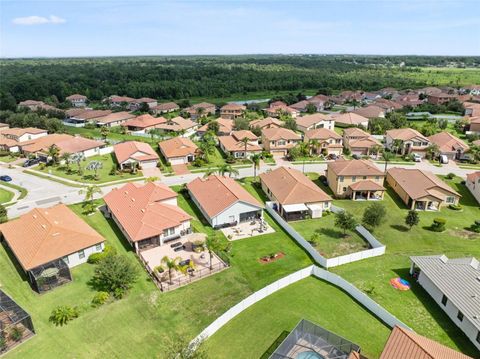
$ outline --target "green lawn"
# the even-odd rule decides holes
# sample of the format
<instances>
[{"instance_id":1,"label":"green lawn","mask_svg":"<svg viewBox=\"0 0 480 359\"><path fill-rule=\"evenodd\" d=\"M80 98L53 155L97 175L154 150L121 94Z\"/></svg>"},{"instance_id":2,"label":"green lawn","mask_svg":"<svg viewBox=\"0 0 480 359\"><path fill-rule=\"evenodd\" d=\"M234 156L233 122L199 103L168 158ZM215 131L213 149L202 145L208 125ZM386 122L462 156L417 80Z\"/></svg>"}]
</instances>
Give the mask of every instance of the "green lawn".
<instances>
[{"instance_id":1,"label":"green lawn","mask_svg":"<svg viewBox=\"0 0 480 359\"><path fill-rule=\"evenodd\" d=\"M116 129L109 131L107 136L107 140L120 141L131 141L129 140L137 141L146 142L153 146L155 149L158 144L159 139L152 139L151 136L146 137L142 136L137 136L128 134L124 134L118 133ZM103 138L100 131L100 128L95 128L93 129L77 127L65 126L65 132L72 135L79 134L85 137L90 138L101 139Z\"/></svg>"},{"instance_id":2,"label":"green lawn","mask_svg":"<svg viewBox=\"0 0 480 359\"><path fill-rule=\"evenodd\" d=\"M199 167L190 164L186 167L191 170L210 168L214 168L219 167L226 164L226 156L218 147L214 147L214 153L209 155L209 162L205 166ZM236 160L235 163L230 164L233 166L244 164L247 164L251 161L245 160L247 161L241 160Z\"/></svg>"},{"instance_id":3,"label":"green lawn","mask_svg":"<svg viewBox=\"0 0 480 359\"><path fill-rule=\"evenodd\" d=\"M308 241L316 231L320 234L320 239L316 242L314 246L321 255L327 258L331 258L364 250L369 248L368 244L356 231L348 232L346 237L344 237L343 232L335 228L334 222L335 218L334 214L333 214L323 216L322 218L303 220L288 223Z\"/></svg>"},{"instance_id":4,"label":"green lawn","mask_svg":"<svg viewBox=\"0 0 480 359\"><path fill-rule=\"evenodd\" d=\"M78 168L76 164L70 164L71 173L67 173L67 169L66 165L50 166L46 166L41 172L54 175L68 179L88 183L103 183L112 181L133 179L141 176L141 171L138 171L135 175L128 172L119 172L115 175L111 175L110 172L113 166L117 164L113 154L106 154L104 155L94 156L87 158L83 161L82 160L83 175L78 174ZM94 171L85 169L90 161L98 161L102 162L103 166L98 172L98 181L94 177Z\"/></svg>"},{"instance_id":5,"label":"green lawn","mask_svg":"<svg viewBox=\"0 0 480 359\"><path fill-rule=\"evenodd\" d=\"M288 286L271 295L250 307L229 322L206 342L206 347L211 358L260 358L268 349L285 331L290 332L301 319L307 319L359 345L362 349L362 354L371 359L378 358L384 344L388 337L390 330L353 299L338 288L323 281L310 277Z\"/></svg>"},{"instance_id":6,"label":"green lawn","mask_svg":"<svg viewBox=\"0 0 480 359\"><path fill-rule=\"evenodd\" d=\"M14 195L14 193L10 191L6 190L2 188L0 188L0 202L1 204L10 202L12 199Z\"/></svg>"},{"instance_id":7,"label":"green lawn","mask_svg":"<svg viewBox=\"0 0 480 359\"><path fill-rule=\"evenodd\" d=\"M9 163L14 161L20 158L21 157L9 155L2 155L4 156L0 156L0 162L2 162Z\"/></svg>"}]
</instances>

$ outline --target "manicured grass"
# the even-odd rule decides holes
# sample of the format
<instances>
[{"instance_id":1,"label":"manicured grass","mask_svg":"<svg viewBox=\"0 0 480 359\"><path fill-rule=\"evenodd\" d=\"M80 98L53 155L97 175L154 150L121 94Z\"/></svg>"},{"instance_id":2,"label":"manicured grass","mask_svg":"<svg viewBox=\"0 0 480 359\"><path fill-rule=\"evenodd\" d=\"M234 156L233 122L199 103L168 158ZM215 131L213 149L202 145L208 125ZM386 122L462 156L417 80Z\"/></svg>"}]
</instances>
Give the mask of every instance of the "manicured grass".
<instances>
[{"instance_id":1,"label":"manicured grass","mask_svg":"<svg viewBox=\"0 0 480 359\"><path fill-rule=\"evenodd\" d=\"M126 180L135 178L141 176L141 171L137 171L136 175L129 172L118 172L118 174L112 175L109 173L116 164L113 154L104 154L106 155L93 156L85 159L82 163L83 175L79 174L76 164L70 164L71 173L68 173L66 165L51 166L47 166L41 171L50 174L76 181L90 183L102 183L120 180ZM91 161L99 161L103 164L102 168L98 170L98 181L94 176L94 171L85 169Z\"/></svg>"},{"instance_id":2,"label":"manicured grass","mask_svg":"<svg viewBox=\"0 0 480 359\"><path fill-rule=\"evenodd\" d=\"M271 295L250 307L233 319L206 341L206 347L211 358L260 358L284 331L290 332L301 319L307 319L359 345L362 349L362 354L371 359L378 358L390 331L386 326L349 296L338 288L318 279L310 277L288 286Z\"/></svg>"},{"instance_id":3,"label":"manicured grass","mask_svg":"<svg viewBox=\"0 0 480 359\"><path fill-rule=\"evenodd\" d=\"M217 147L215 147L213 153L208 156L209 160L209 162L208 163L201 167L194 166L193 164L189 164L187 167L191 170L196 170L200 169L213 168L219 167L226 164L226 155ZM247 164L250 162L248 160L244 161L245 160L236 160L235 163L231 163L230 165L234 166L238 165ZM198 146L198 141L197 144Z\"/></svg>"},{"instance_id":4,"label":"manicured grass","mask_svg":"<svg viewBox=\"0 0 480 359\"><path fill-rule=\"evenodd\" d=\"M420 224L410 230L404 225L404 219L407 213L406 207L391 189L388 190L382 203L387 207L387 220L372 233L388 248L385 255L331 269L361 289L368 290L370 296L386 309L410 326L418 333L477 358L479 354L471 343L430 297L408 274L410 263L409 256L445 254L450 258L469 256L480 257L480 236L466 230L480 215L480 208L466 187L460 183L460 177L453 180L444 180L453 188L462 195L461 203L463 211L459 212L445 208L438 212L419 212ZM352 212L359 219L368 203L345 200L335 200L335 204ZM410 281L413 287L410 291L400 292L393 289L389 283L389 279L399 276ZM435 217L444 217L447 221L447 230L442 233L431 232L428 228Z\"/></svg>"},{"instance_id":5,"label":"manicured grass","mask_svg":"<svg viewBox=\"0 0 480 359\"><path fill-rule=\"evenodd\" d=\"M316 242L314 246L321 255L327 258L331 258L368 249L369 245L356 231L348 232L346 236L344 236L342 230L336 229L334 223L335 217L333 213L325 215L321 218L290 222L289 223L292 227L308 241L311 239L312 235L316 232L320 234L320 239Z\"/></svg>"},{"instance_id":6,"label":"manicured grass","mask_svg":"<svg viewBox=\"0 0 480 359\"><path fill-rule=\"evenodd\" d=\"M0 188L0 203L7 203L11 201L14 195L14 193L10 191L6 190L2 188Z\"/></svg>"},{"instance_id":7,"label":"manicured grass","mask_svg":"<svg viewBox=\"0 0 480 359\"><path fill-rule=\"evenodd\" d=\"M152 139L151 136L146 137L142 136L138 136L127 134L116 133L116 129L109 131L107 138L107 141L110 140L117 142L122 141L137 141L146 142L150 144L155 148L156 148L160 139ZM65 126L65 132L74 135L79 134L85 137L104 140L102 134L101 136L100 128L88 129L90 128L79 128L75 127Z\"/></svg>"},{"instance_id":8,"label":"manicured grass","mask_svg":"<svg viewBox=\"0 0 480 359\"><path fill-rule=\"evenodd\" d=\"M4 156L0 156L0 162L2 162L9 163L14 161L20 158L18 156L6 155L2 155Z\"/></svg>"},{"instance_id":9,"label":"manicured grass","mask_svg":"<svg viewBox=\"0 0 480 359\"><path fill-rule=\"evenodd\" d=\"M2 182L3 185L14 189L20 192L20 197L19 195L18 200L20 200L26 197L28 193L27 189L17 185L10 182Z\"/></svg>"}]
</instances>

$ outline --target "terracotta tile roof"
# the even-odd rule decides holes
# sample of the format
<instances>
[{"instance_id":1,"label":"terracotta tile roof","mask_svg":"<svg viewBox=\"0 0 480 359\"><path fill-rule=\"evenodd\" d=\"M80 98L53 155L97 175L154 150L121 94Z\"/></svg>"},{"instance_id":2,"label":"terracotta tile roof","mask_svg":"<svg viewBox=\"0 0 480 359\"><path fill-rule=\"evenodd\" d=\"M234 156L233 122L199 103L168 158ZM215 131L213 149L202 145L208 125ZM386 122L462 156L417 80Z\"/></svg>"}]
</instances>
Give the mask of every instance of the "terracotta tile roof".
<instances>
[{"instance_id":1,"label":"terracotta tile roof","mask_svg":"<svg viewBox=\"0 0 480 359\"><path fill-rule=\"evenodd\" d=\"M36 139L20 142L19 145L23 151L31 153L35 153L42 150L47 148L56 143L67 140L72 140L73 136L66 134L49 134L51 135L44 136Z\"/></svg>"},{"instance_id":2,"label":"terracotta tile roof","mask_svg":"<svg viewBox=\"0 0 480 359\"><path fill-rule=\"evenodd\" d=\"M67 97L66 96L66 100L72 101L73 100L86 100L87 98L86 96L78 94L73 94L71 95Z\"/></svg>"},{"instance_id":3,"label":"terracotta tile roof","mask_svg":"<svg viewBox=\"0 0 480 359\"><path fill-rule=\"evenodd\" d=\"M283 128L265 128L262 130L262 134L267 140L272 141L283 139L286 140L300 140L301 136L297 134L293 131L289 129Z\"/></svg>"},{"instance_id":4,"label":"terracotta tile roof","mask_svg":"<svg viewBox=\"0 0 480 359\"><path fill-rule=\"evenodd\" d=\"M42 101L30 100L24 100L26 101L19 102L19 106L39 106L44 105L46 104Z\"/></svg>"},{"instance_id":5,"label":"terracotta tile roof","mask_svg":"<svg viewBox=\"0 0 480 359\"><path fill-rule=\"evenodd\" d=\"M391 176L404 191L414 200L420 198L430 195L441 199L445 196L438 191L439 188L460 197L460 194L453 190L453 189L431 172L417 169L407 169L395 167L389 169L387 173Z\"/></svg>"},{"instance_id":6,"label":"terracotta tile roof","mask_svg":"<svg viewBox=\"0 0 480 359\"><path fill-rule=\"evenodd\" d=\"M18 144L19 143L15 140L2 137L0 137L0 146L4 147L8 147L8 148L17 146Z\"/></svg>"},{"instance_id":7,"label":"terracotta tile roof","mask_svg":"<svg viewBox=\"0 0 480 359\"><path fill-rule=\"evenodd\" d=\"M41 152L46 153L49 147L53 145L57 146L60 151L60 154L67 153L72 154L104 146L106 142L94 140L84 138L80 136L73 136L66 134L51 134L40 138L19 143L19 145L24 152L33 153Z\"/></svg>"},{"instance_id":8,"label":"terracotta tile roof","mask_svg":"<svg viewBox=\"0 0 480 359\"><path fill-rule=\"evenodd\" d=\"M382 99L376 99L374 103L375 105L387 110L390 109L400 109L404 107L400 104L394 101L386 99L380 98Z\"/></svg>"},{"instance_id":9,"label":"terracotta tile roof","mask_svg":"<svg viewBox=\"0 0 480 359\"><path fill-rule=\"evenodd\" d=\"M28 127L26 128L10 128L2 130L1 134L4 135L9 135L17 137L20 137L26 134L36 134L47 133L47 130L32 127Z\"/></svg>"},{"instance_id":10,"label":"terracotta tile roof","mask_svg":"<svg viewBox=\"0 0 480 359\"><path fill-rule=\"evenodd\" d=\"M429 142L429 140L419 132L417 130L410 128L403 128L399 129L394 129L386 131L386 135L390 137L394 140L396 139L400 140L405 141L411 140L415 138L419 138L427 142Z\"/></svg>"},{"instance_id":11,"label":"terracotta tile roof","mask_svg":"<svg viewBox=\"0 0 480 359\"><path fill-rule=\"evenodd\" d=\"M309 101L305 100L301 101L300 101L289 106L292 108L300 111L306 109L306 108L310 103Z\"/></svg>"},{"instance_id":12,"label":"terracotta tile roof","mask_svg":"<svg viewBox=\"0 0 480 359\"><path fill-rule=\"evenodd\" d=\"M371 148L375 146L381 146L381 144L379 141L372 137L367 137L369 138L356 139L352 139L348 140L348 146L351 148Z\"/></svg>"},{"instance_id":13,"label":"terracotta tile roof","mask_svg":"<svg viewBox=\"0 0 480 359\"><path fill-rule=\"evenodd\" d=\"M336 114L332 114L331 116L335 121L336 123L340 123L345 125L349 125L353 126L368 122L368 118L367 118L355 113L349 112L350 113Z\"/></svg>"},{"instance_id":14,"label":"terracotta tile roof","mask_svg":"<svg viewBox=\"0 0 480 359\"><path fill-rule=\"evenodd\" d=\"M190 120L191 119L186 119L180 116L171 119L167 119L167 122L165 122L155 126L155 128L161 129L169 131L185 131L195 127L199 124L195 122Z\"/></svg>"},{"instance_id":15,"label":"terracotta tile roof","mask_svg":"<svg viewBox=\"0 0 480 359\"><path fill-rule=\"evenodd\" d=\"M369 180L363 180L350 184L349 186L352 190L357 191L380 191L385 190L385 188L379 184L373 181Z\"/></svg>"},{"instance_id":16,"label":"terracotta tile roof","mask_svg":"<svg viewBox=\"0 0 480 359\"><path fill-rule=\"evenodd\" d=\"M234 125L234 121L229 119L219 118L212 121L216 121L219 125L219 131L220 133L229 134L232 132ZM197 131L200 132L207 132L208 130L208 123L199 128Z\"/></svg>"},{"instance_id":17,"label":"terracotta tile roof","mask_svg":"<svg viewBox=\"0 0 480 359\"><path fill-rule=\"evenodd\" d=\"M124 102L129 103L134 101L135 99L130 97L122 96L113 95L108 98L110 102Z\"/></svg>"},{"instance_id":18,"label":"terracotta tile roof","mask_svg":"<svg viewBox=\"0 0 480 359\"><path fill-rule=\"evenodd\" d=\"M133 103L150 103L157 102L157 100L152 98L145 97L141 97L143 98L134 99Z\"/></svg>"},{"instance_id":19,"label":"terracotta tile roof","mask_svg":"<svg viewBox=\"0 0 480 359\"><path fill-rule=\"evenodd\" d=\"M156 118L152 116L149 114L144 114L131 119L123 123L122 126L131 127L135 127L144 129L149 128L155 127L157 125L167 122L167 121L164 117L160 117Z\"/></svg>"},{"instance_id":20,"label":"terracotta tile roof","mask_svg":"<svg viewBox=\"0 0 480 359\"><path fill-rule=\"evenodd\" d=\"M137 116L133 114L125 111L119 111L121 112L117 112L111 113L105 116L96 118L95 122L103 124L107 124L120 121L125 121L136 117Z\"/></svg>"},{"instance_id":21,"label":"terracotta tile roof","mask_svg":"<svg viewBox=\"0 0 480 359\"><path fill-rule=\"evenodd\" d=\"M285 102L281 101L275 101L271 103L270 103L269 107L271 108L278 107L285 107L288 105Z\"/></svg>"},{"instance_id":22,"label":"terracotta tile roof","mask_svg":"<svg viewBox=\"0 0 480 359\"><path fill-rule=\"evenodd\" d=\"M384 176L384 172L379 169L374 163L368 160L336 160L338 161L327 163L328 171L332 170L335 174L345 176Z\"/></svg>"},{"instance_id":23,"label":"terracotta tile roof","mask_svg":"<svg viewBox=\"0 0 480 359\"><path fill-rule=\"evenodd\" d=\"M70 117L74 117L78 119L88 120L95 119L97 118L106 116L112 113L112 111L110 110L84 110L80 112L75 112L75 115L70 115Z\"/></svg>"},{"instance_id":24,"label":"terracotta tile roof","mask_svg":"<svg viewBox=\"0 0 480 359\"><path fill-rule=\"evenodd\" d=\"M68 118L75 117L83 112L87 111L83 108L74 107L66 110L65 113Z\"/></svg>"},{"instance_id":25,"label":"terracotta tile roof","mask_svg":"<svg viewBox=\"0 0 480 359\"><path fill-rule=\"evenodd\" d=\"M192 114L196 114L198 109L201 108L207 111L214 111L216 107L214 104L209 103L205 102L200 102L202 103L195 104L184 110Z\"/></svg>"},{"instance_id":26,"label":"terracotta tile roof","mask_svg":"<svg viewBox=\"0 0 480 359\"><path fill-rule=\"evenodd\" d=\"M71 211L68 207L63 204L59 204L49 208L36 208L23 215L0 226L0 230L9 246L24 269L29 270L51 261L71 254L103 242L104 238Z\"/></svg>"},{"instance_id":27,"label":"terracotta tile roof","mask_svg":"<svg viewBox=\"0 0 480 359\"><path fill-rule=\"evenodd\" d=\"M428 137L431 142L437 144L441 152L454 152L458 149L463 149L461 150L466 151L470 148L466 143L449 133L444 131Z\"/></svg>"},{"instance_id":28,"label":"terracotta tile roof","mask_svg":"<svg viewBox=\"0 0 480 359\"><path fill-rule=\"evenodd\" d=\"M175 137L159 143L159 147L163 155L167 158L182 157L195 154L199 150L196 144L188 138L180 137Z\"/></svg>"},{"instance_id":29,"label":"terracotta tile roof","mask_svg":"<svg viewBox=\"0 0 480 359\"><path fill-rule=\"evenodd\" d=\"M231 178L213 175L205 179L203 178L198 178L187 184L188 189L209 217L214 217L219 214L232 205L237 202L244 202L262 209L263 205L258 201L239 184Z\"/></svg>"},{"instance_id":30,"label":"terracotta tile roof","mask_svg":"<svg viewBox=\"0 0 480 359\"><path fill-rule=\"evenodd\" d=\"M322 140L335 139L342 139L342 136L331 130L326 128L318 128L316 129L308 130L305 134L305 138L312 139Z\"/></svg>"},{"instance_id":31,"label":"terracotta tile roof","mask_svg":"<svg viewBox=\"0 0 480 359\"><path fill-rule=\"evenodd\" d=\"M174 102L168 102L166 103L161 103L156 106L152 108L152 110L161 111L169 111L176 110L180 108L179 105Z\"/></svg>"},{"instance_id":32,"label":"terracotta tile roof","mask_svg":"<svg viewBox=\"0 0 480 359\"><path fill-rule=\"evenodd\" d=\"M344 137L363 137L367 138L371 136L370 134L363 130L359 128L355 127L351 127L343 130L343 133Z\"/></svg>"},{"instance_id":33,"label":"terracotta tile roof","mask_svg":"<svg viewBox=\"0 0 480 359\"><path fill-rule=\"evenodd\" d=\"M358 108L352 112L356 114L367 118L374 118L381 117L385 115L385 110L382 108L378 106L374 105L369 105L369 106Z\"/></svg>"},{"instance_id":34,"label":"terracotta tile roof","mask_svg":"<svg viewBox=\"0 0 480 359\"><path fill-rule=\"evenodd\" d=\"M115 155L119 164L120 164L131 158L131 159L139 161L159 160L159 156L149 144L143 142L133 141L126 141L128 142L119 143L114 145L114 149Z\"/></svg>"},{"instance_id":35,"label":"terracotta tile roof","mask_svg":"<svg viewBox=\"0 0 480 359\"><path fill-rule=\"evenodd\" d=\"M476 117L472 117L468 118L470 119L469 123L470 121L470 124L480 124L480 116L474 116Z\"/></svg>"},{"instance_id":36,"label":"terracotta tile roof","mask_svg":"<svg viewBox=\"0 0 480 359\"><path fill-rule=\"evenodd\" d=\"M480 171L478 171L471 173L467 174L467 180L473 182L474 182L479 179L480 179Z\"/></svg>"},{"instance_id":37,"label":"terracotta tile roof","mask_svg":"<svg viewBox=\"0 0 480 359\"><path fill-rule=\"evenodd\" d=\"M330 201L333 199L322 190L312 181L305 175L296 169L284 167L280 167L274 170L260 174L260 179L267 187L282 205Z\"/></svg>"},{"instance_id":38,"label":"terracotta tile roof","mask_svg":"<svg viewBox=\"0 0 480 359\"><path fill-rule=\"evenodd\" d=\"M234 103L230 103L221 107L221 111L244 111L246 110L246 106Z\"/></svg>"},{"instance_id":39,"label":"terracotta tile roof","mask_svg":"<svg viewBox=\"0 0 480 359\"><path fill-rule=\"evenodd\" d=\"M468 356L449 348L430 339L422 336L399 326L395 326L391 333L380 357L380 359L459 359L474 359Z\"/></svg>"},{"instance_id":40,"label":"terracotta tile roof","mask_svg":"<svg viewBox=\"0 0 480 359\"><path fill-rule=\"evenodd\" d=\"M227 151L232 152L244 151L245 149L245 145L243 142L232 135L229 136L220 136L219 135L218 140L223 146ZM254 143L248 142L247 145L247 152L261 152L262 148L258 145Z\"/></svg>"},{"instance_id":41,"label":"terracotta tile roof","mask_svg":"<svg viewBox=\"0 0 480 359\"><path fill-rule=\"evenodd\" d=\"M313 125L323 122L329 122L334 120L332 118L320 113L315 113L317 114L313 114L300 117L297 117L295 121L296 121L297 125L303 127L307 128Z\"/></svg>"},{"instance_id":42,"label":"terracotta tile roof","mask_svg":"<svg viewBox=\"0 0 480 359\"><path fill-rule=\"evenodd\" d=\"M237 131L233 131L231 135L236 139L239 141L244 140L242 139L247 138L250 140L258 140L258 137L250 131L248 130L239 130Z\"/></svg>"},{"instance_id":43,"label":"terracotta tile roof","mask_svg":"<svg viewBox=\"0 0 480 359\"><path fill-rule=\"evenodd\" d=\"M162 203L162 201L178 197L178 194L165 185L151 182L144 185L138 185L133 183L129 183L120 188L116 188L109 192L104 198L107 205L133 242L162 234L165 229L179 226L183 222L190 220L192 217L180 208L172 204Z\"/></svg>"},{"instance_id":44,"label":"terracotta tile roof","mask_svg":"<svg viewBox=\"0 0 480 359\"><path fill-rule=\"evenodd\" d=\"M272 125L276 125L278 127L282 127L284 124L284 122L278 119L270 117L267 117L267 118L256 120L250 122L250 127L252 128L257 127L261 129L268 126Z\"/></svg>"}]
</instances>

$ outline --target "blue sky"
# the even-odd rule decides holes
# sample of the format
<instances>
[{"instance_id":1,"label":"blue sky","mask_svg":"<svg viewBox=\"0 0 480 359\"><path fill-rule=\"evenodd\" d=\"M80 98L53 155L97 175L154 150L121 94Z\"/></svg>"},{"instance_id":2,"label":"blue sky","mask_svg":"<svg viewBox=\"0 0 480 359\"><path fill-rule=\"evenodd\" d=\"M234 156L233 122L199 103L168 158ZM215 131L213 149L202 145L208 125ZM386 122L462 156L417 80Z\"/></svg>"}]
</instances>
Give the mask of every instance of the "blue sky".
<instances>
[{"instance_id":1,"label":"blue sky","mask_svg":"<svg viewBox=\"0 0 480 359\"><path fill-rule=\"evenodd\" d=\"M110 0L80 1L38 1L0 0L0 57L150 55L286 53L410 54L429 55L480 55L480 1L422 1L418 0L350 1L227 1L116 1Z\"/></svg>"}]
</instances>

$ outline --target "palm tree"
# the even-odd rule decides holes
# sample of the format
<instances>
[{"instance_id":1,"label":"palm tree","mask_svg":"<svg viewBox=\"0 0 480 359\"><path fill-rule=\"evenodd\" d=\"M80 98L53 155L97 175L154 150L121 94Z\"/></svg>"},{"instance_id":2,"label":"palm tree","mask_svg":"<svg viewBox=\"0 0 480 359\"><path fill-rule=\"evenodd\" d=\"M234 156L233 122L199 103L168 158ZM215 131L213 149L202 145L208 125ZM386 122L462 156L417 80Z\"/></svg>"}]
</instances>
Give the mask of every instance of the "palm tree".
<instances>
[{"instance_id":1,"label":"palm tree","mask_svg":"<svg viewBox=\"0 0 480 359\"><path fill-rule=\"evenodd\" d=\"M439 147L437 144L433 143L426 148L426 152L427 154L430 159L435 159L438 155L440 151L439 152Z\"/></svg>"},{"instance_id":2,"label":"palm tree","mask_svg":"<svg viewBox=\"0 0 480 359\"><path fill-rule=\"evenodd\" d=\"M60 157L60 161L64 161L68 173L70 171L71 155L71 154L67 152L64 152Z\"/></svg>"},{"instance_id":3,"label":"palm tree","mask_svg":"<svg viewBox=\"0 0 480 359\"><path fill-rule=\"evenodd\" d=\"M55 164L57 163L60 152L60 149L54 144L53 144L48 148L47 153L47 154L50 158L51 157L53 164Z\"/></svg>"},{"instance_id":4,"label":"palm tree","mask_svg":"<svg viewBox=\"0 0 480 359\"><path fill-rule=\"evenodd\" d=\"M84 202L93 202L95 194L102 194L101 188L95 185L91 185L87 187L86 188L79 191L79 194L85 194Z\"/></svg>"},{"instance_id":5,"label":"palm tree","mask_svg":"<svg viewBox=\"0 0 480 359\"><path fill-rule=\"evenodd\" d=\"M373 145L371 149L371 153L375 154L377 157L379 153L380 153L383 148L381 145Z\"/></svg>"},{"instance_id":6,"label":"palm tree","mask_svg":"<svg viewBox=\"0 0 480 359\"><path fill-rule=\"evenodd\" d=\"M174 259L167 257L169 256L164 256L161 260L161 262L165 267L168 271L168 273L170 284L172 284L172 278L171 273L172 275L172 270L178 270L179 268L179 264L178 264L181 259L180 257L172 258Z\"/></svg>"},{"instance_id":7,"label":"palm tree","mask_svg":"<svg viewBox=\"0 0 480 359\"><path fill-rule=\"evenodd\" d=\"M318 154L318 148L320 147L320 143L319 140L316 139L312 139L308 141L309 145L313 151L314 154Z\"/></svg>"},{"instance_id":8,"label":"palm tree","mask_svg":"<svg viewBox=\"0 0 480 359\"><path fill-rule=\"evenodd\" d=\"M217 169L209 167L208 167L205 172L203 178L206 178L216 173L217 171Z\"/></svg>"},{"instance_id":9,"label":"palm tree","mask_svg":"<svg viewBox=\"0 0 480 359\"><path fill-rule=\"evenodd\" d=\"M252 160L254 173L254 183L256 180L257 172L257 168L260 169L260 162L261 156L258 154L254 154L250 159Z\"/></svg>"},{"instance_id":10,"label":"palm tree","mask_svg":"<svg viewBox=\"0 0 480 359\"><path fill-rule=\"evenodd\" d=\"M232 177L232 175L236 175L235 176L239 175L239 171L235 168L228 164L224 164L220 166L217 171L219 175L224 176L227 172L229 175L229 177Z\"/></svg>"},{"instance_id":11,"label":"palm tree","mask_svg":"<svg viewBox=\"0 0 480 359\"><path fill-rule=\"evenodd\" d=\"M105 140L107 139L109 132L109 128L106 126L102 126L100 131L103 138Z\"/></svg>"},{"instance_id":12,"label":"palm tree","mask_svg":"<svg viewBox=\"0 0 480 359\"><path fill-rule=\"evenodd\" d=\"M221 244L219 240L216 236L217 235L212 235L207 237L205 243L207 250L209 254L209 267L211 271L213 268L212 262L213 254L216 250L217 251L221 250Z\"/></svg>"},{"instance_id":13,"label":"palm tree","mask_svg":"<svg viewBox=\"0 0 480 359\"><path fill-rule=\"evenodd\" d=\"M244 137L241 141L244 145L244 157L246 160L247 156L247 149L249 141L249 138L248 137Z\"/></svg>"},{"instance_id":14,"label":"palm tree","mask_svg":"<svg viewBox=\"0 0 480 359\"><path fill-rule=\"evenodd\" d=\"M392 144L393 150L393 152L398 154L400 149L402 149L401 153L403 156L403 141L400 139L395 139Z\"/></svg>"},{"instance_id":15,"label":"palm tree","mask_svg":"<svg viewBox=\"0 0 480 359\"><path fill-rule=\"evenodd\" d=\"M351 105L353 105L354 111L360 104L360 102L358 100L354 99L353 98L350 102Z\"/></svg>"},{"instance_id":16,"label":"palm tree","mask_svg":"<svg viewBox=\"0 0 480 359\"><path fill-rule=\"evenodd\" d=\"M78 167L78 174L81 175L82 175L82 171L81 162L84 158L83 154L78 153L74 153L76 154L71 155L70 160L72 163L76 163Z\"/></svg>"},{"instance_id":17,"label":"palm tree","mask_svg":"<svg viewBox=\"0 0 480 359\"><path fill-rule=\"evenodd\" d=\"M94 172L95 179L98 179L98 170L103 168L103 163L99 161L93 161L89 162L86 168L88 170L93 170Z\"/></svg>"},{"instance_id":18,"label":"palm tree","mask_svg":"<svg viewBox=\"0 0 480 359\"><path fill-rule=\"evenodd\" d=\"M304 142L300 142L297 146L300 154L302 156L303 160L302 172L305 173L305 160L306 156L308 156L310 148L309 147L308 143Z\"/></svg>"},{"instance_id":19,"label":"palm tree","mask_svg":"<svg viewBox=\"0 0 480 359\"><path fill-rule=\"evenodd\" d=\"M205 112L205 109L203 107L199 107L196 109L196 113L198 118L202 117Z\"/></svg>"},{"instance_id":20,"label":"palm tree","mask_svg":"<svg viewBox=\"0 0 480 359\"><path fill-rule=\"evenodd\" d=\"M393 154L389 152L383 151L382 156L382 158L385 162L385 167L384 171L386 174L387 170L388 162L390 162L392 160L393 156Z\"/></svg>"}]
</instances>

